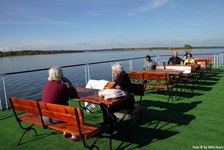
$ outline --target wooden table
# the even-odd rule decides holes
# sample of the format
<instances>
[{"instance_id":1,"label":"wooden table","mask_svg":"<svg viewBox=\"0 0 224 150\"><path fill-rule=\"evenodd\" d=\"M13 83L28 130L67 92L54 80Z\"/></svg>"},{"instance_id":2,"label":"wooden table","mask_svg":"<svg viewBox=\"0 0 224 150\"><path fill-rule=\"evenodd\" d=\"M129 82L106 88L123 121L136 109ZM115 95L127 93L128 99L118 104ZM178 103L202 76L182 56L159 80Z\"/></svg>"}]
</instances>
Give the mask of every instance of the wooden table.
<instances>
[{"instance_id":1,"label":"wooden table","mask_svg":"<svg viewBox=\"0 0 224 150\"><path fill-rule=\"evenodd\" d=\"M193 64L191 65L165 65L166 70L167 69L178 70L184 71L182 70L187 71L185 70L190 70L190 72L193 72L199 69L200 69L200 64Z\"/></svg>"},{"instance_id":2,"label":"wooden table","mask_svg":"<svg viewBox=\"0 0 224 150\"><path fill-rule=\"evenodd\" d=\"M79 87L77 88L76 89L78 93L79 98L77 99L79 102L80 107L81 107L85 109L87 108L82 107L80 103L83 102L88 102L90 105L91 103L98 104L104 104L108 107L106 108L105 109L107 110L107 114L108 116L111 115L108 110L108 109L109 107L117 104L125 100L129 99L132 95L130 92L127 96L127 97L118 98L114 99L106 100L102 97L100 97L96 91L97 90L92 89L82 88ZM110 136L110 150L112 150L112 136ZM124 115L122 118L122 120L125 118L126 114L125 112ZM87 107L86 105L85 107Z\"/></svg>"},{"instance_id":3,"label":"wooden table","mask_svg":"<svg viewBox=\"0 0 224 150\"><path fill-rule=\"evenodd\" d=\"M131 70L130 72L147 73L152 74L161 74L162 73L163 74L178 75L182 73L183 73L184 70L170 69L159 69L157 70Z\"/></svg>"},{"instance_id":4,"label":"wooden table","mask_svg":"<svg viewBox=\"0 0 224 150\"><path fill-rule=\"evenodd\" d=\"M113 105L117 105L116 104L128 99L129 97L130 99L131 94L127 94L129 95L126 97L117 98L113 99L105 100L104 97L100 97L98 94L97 90L92 89L82 88L79 87L77 88L76 89L78 93L79 98L77 100L80 102L85 102L97 104L104 104L108 106L109 107Z\"/></svg>"}]
</instances>

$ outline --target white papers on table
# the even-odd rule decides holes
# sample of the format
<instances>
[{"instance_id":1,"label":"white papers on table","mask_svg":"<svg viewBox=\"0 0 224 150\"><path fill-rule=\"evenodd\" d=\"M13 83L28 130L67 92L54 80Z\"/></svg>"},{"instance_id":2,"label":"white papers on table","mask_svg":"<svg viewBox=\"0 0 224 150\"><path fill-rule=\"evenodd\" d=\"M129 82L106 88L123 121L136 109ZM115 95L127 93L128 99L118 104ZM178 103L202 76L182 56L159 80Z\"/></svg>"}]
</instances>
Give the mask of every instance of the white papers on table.
<instances>
[{"instance_id":1,"label":"white papers on table","mask_svg":"<svg viewBox=\"0 0 224 150\"><path fill-rule=\"evenodd\" d=\"M103 90L106 85L107 85L109 81L103 80L97 80L89 79L89 80L85 88L95 89L99 90Z\"/></svg>"}]
</instances>

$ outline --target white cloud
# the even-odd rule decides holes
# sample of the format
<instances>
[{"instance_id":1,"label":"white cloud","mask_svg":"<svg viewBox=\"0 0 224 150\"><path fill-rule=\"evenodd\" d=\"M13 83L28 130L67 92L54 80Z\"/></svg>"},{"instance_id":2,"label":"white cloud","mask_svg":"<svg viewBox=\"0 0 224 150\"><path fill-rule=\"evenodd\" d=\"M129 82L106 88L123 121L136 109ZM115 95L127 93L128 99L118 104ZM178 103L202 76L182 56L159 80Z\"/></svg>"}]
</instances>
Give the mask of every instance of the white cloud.
<instances>
[{"instance_id":1,"label":"white cloud","mask_svg":"<svg viewBox=\"0 0 224 150\"><path fill-rule=\"evenodd\" d=\"M151 0L153 1L149 1L149 3L144 5L145 6L142 6L138 9L142 12L147 12L155 9L161 7L166 4L169 0Z\"/></svg>"}]
</instances>

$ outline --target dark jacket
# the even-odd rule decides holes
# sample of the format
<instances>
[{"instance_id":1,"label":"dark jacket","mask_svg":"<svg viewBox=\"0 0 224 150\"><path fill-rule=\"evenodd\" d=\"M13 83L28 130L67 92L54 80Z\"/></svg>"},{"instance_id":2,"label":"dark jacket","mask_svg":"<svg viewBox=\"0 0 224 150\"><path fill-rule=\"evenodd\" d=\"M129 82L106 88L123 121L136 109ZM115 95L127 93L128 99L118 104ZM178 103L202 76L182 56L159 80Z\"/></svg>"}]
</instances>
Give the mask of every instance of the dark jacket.
<instances>
[{"instance_id":1,"label":"dark jacket","mask_svg":"<svg viewBox=\"0 0 224 150\"><path fill-rule=\"evenodd\" d=\"M181 58L172 56L173 57L170 57L169 61L168 59L168 64L181 64L181 61L183 61Z\"/></svg>"}]
</instances>

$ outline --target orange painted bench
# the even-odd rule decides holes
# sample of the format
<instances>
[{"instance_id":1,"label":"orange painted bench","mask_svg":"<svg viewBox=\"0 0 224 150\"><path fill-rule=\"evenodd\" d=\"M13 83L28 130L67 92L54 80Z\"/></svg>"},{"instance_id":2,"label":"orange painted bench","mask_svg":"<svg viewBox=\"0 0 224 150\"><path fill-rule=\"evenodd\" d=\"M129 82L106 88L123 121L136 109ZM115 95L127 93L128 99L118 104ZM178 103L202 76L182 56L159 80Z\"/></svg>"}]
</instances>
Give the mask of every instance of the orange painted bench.
<instances>
[{"instance_id":1,"label":"orange painted bench","mask_svg":"<svg viewBox=\"0 0 224 150\"><path fill-rule=\"evenodd\" d=\"M145 86L150 88L163 89L168 95L169 96L168 99L167 103L169 102L170 96L173 100L173 89L175 86L175 84L173 84L169 83L170 79L170 76L168 74L164 73L155 73L157 74L149 73L151 74L147 73L143 73L143 79L146 80L151 81L153 80L158 82L160 81L165 83L145 83Z\"/></svg>"},{"instance_id":2,"label":"orange painted bench","mask_svg":"<svg viewBox=\"0 0 224 150\"><path fill-rule=\"evenodd\" d=\"M214 58L194 58L195 61L200 60L205 60L209 63L214 62Z\"/></svg>"},{"instance_id":3,"label":"orange painted bench","mask_svg":"<svg viewBox=\"0 0 224 150\"><path fill-rule=\"evenodd\" d=\"M205 71L209 71L211 73L212 66L211 62L214 62L214 58L195 58L196 63L201 65L201 68L205 69Z\"/></svg>"},{"instance_id":4,"label":"orange painted bench","mask_svg":"<svg viewBox=\"0 0 224 150\"><path fill-rule=\"evenodd\" d=\"M41 126L45 129L51 129L59 131L64 132L72 133L79 137L80 137L83 142L84 147L88 149L90 149L94 148L100 149L95 145L98 138L98 136L97 136L100 131L100 125L95 124L91 124L85 123L81 109L79 108L74 107L48 103L40 102L34 100L30 100L19 98L10 97L9 100L11 104L16 120L19 124L20 128L24 130L24 131L19 140L17 144L18 145L19 145L23 137L27 131L33 130L37 137L37 132L35 128L32 126L36 125ZM57 123L47 123L43 121L42 116L57 120L61 121ZM92 137L96 137L95 141L91 144L92 145L87 144L87 140ZM27 122L31 124L32 125L27 126L23 126L25 125L21 123L23 122Z\"/></svg>"}]
</instances>

